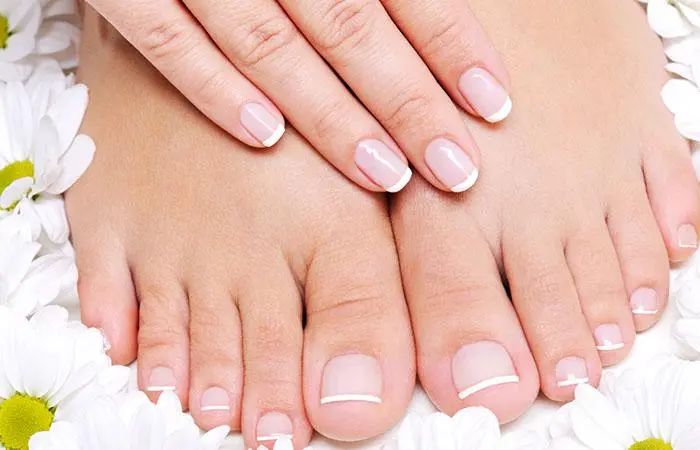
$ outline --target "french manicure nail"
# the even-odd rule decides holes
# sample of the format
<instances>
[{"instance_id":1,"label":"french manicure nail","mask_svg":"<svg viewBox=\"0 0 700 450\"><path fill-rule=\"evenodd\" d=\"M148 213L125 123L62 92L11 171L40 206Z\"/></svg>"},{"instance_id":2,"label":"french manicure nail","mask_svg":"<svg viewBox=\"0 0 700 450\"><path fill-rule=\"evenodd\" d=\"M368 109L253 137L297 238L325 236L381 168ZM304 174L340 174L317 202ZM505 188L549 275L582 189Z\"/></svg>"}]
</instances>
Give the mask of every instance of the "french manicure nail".
<instances>
[{"instance_id":1,"label":"french manicure nail","mask_svg":"<svg viewBox=\"0 0 700 450\"><path fill-rule=\"evenodd\" d=\"M696 249L698 246L698 239L697 232L694 226L690 224L681 225L678 229L678 246L681 248L689 248Z\"/></svg>"},{"instance_id":2,"label":"french manicure nail","mask_svg":"<svg viewBox=\"0 0 700 450\"><path fill-rule=\"evenodd\" d=\"M452 362L453 381L458 392L458 397L463 400L472 395L493 386L520 382L511 358L505 347L497 342L489 341L480 341L475 343L463 346L455 355Z\"/></svg>"},{"instance_id":3,"label":"french manicure nail","mask_svg":"<svg viewBox=\"0 0 700 450\"><path fill-rule=\"evenodd\" d=\"M252 102L242 105L240 112L241 125L249 132L265 147L271 147L279 141L285 132L285 125L271 113L261 104Z\"/></svg>"},{"instance_id":4,"label":"french manicure nail","mask_svg":"<svg viewBox=\"0 0 700 450\"><path fill-rule=\"evenodd\" d=\"M426 163L438 179L453 192L457 193L466 191L476 183L478 176L478 171L472 160L469 157L457 144L447 139L439 138L431 142L426 149L425 156Z\"/></svg>"},{"instance_id":5,"label":"french manicure nail","mask_svg":"<svg viewBox=\"0 0 700 450\"><path fill-rule=\"evenodd\" d=\"M603 351L611 351L620 349L624 347L624 344L621 329L617 324L602 324L595 329L594 334L598 350Z\"/></svg>"},{"instance_id":6,"label":"french manicure nail","mask_svg":"<svg viewBox=\"0 0 700 450\"><path fill-rule=\"evenodd\" d=\"M634 315L654 315L658 313L659 309L658 293L653 289L644 287L643 288L639 288L632 293L630 297L630 306Z\"/></svg>"},{"instance_id":7,"label":"french manicure nail","mask_svg":"<svg viewBox=\"0 0 700 450\"><path fill-rule=\"evenodd\" d=\"M506 119L512 110L513 105L512 100L503 86L487 70L480 68L472 68L463 74L458 81L458 87L465 99L474 109L477 113L487 121L491 123L496 123Z\"/></svg>"},{"instance_id":8,"label":"french manicure nail","mask_svg":"<svg viewBox=\"0 0 700 450\"><path fill-rule=\"evenodd\" d=\"M395 193L404 188L411 179L412 173L407 164L402 160L387 146L383 142L373 139L368 139L358 143L355 155L355 161L358 167L375 183L383 188L388 192Z\"/></svg>"},{"instance_id":9,"label":"french manicure nail","mask_svg":"<svg viewBox=\"0 0 700 450\"><path fill-rule=\"evenodd\" d=\"M558 362L555 369L556 380L559 387L567 387L585 383L589 381L586 364L585 360L579 357L575 357L565 357Z\"/></svg>"},{"instance_id":10,"label":"french manicure nail","mask_svg":"<svg viewBox=\"0 0 700 450\"><path fill-rule=\"evenodd\" d=\"M278 412L269 412L264 415L258 420L257 429L257 438L258 442L276 441L284 438L292 440L294 432L291 419L285 414Z\"/></svg>"},{"instance_id":11,"label":"french manicure nail","mask_svg":"<svg viewBox=\"0 0 700 450\"><path fill-rule=\"evenodd\" d=\"M355 402L382 403L381 396L383 382L381 369L377 360L370 356L359 354L352 354L337 357L328 362L324 370L320 404L323 405L340 402Z\"/></svg>"},{"instance_id":12,"label":"french manicure nail","mask_svg":"<svg viewBox=\"0 0 700 450\"><path fill-rule=\"evenodd\" d=\"M202 394L200 406L202 412L225 411L231 411L229 394L223 389L219 387L211 387Z\"/></svg>"},{"instance_id":13,"label":"french manicure nail","mask_svg":"<svg viewBox=\"0 0 700 450\"><path fill-rule=\"evenodd\" d=\"M146 389L147 392L154 392L175 391L177 382L173 372L170 368L160 366L153 369L148 380L148 385Z\"/></svg>"}]
</instances>

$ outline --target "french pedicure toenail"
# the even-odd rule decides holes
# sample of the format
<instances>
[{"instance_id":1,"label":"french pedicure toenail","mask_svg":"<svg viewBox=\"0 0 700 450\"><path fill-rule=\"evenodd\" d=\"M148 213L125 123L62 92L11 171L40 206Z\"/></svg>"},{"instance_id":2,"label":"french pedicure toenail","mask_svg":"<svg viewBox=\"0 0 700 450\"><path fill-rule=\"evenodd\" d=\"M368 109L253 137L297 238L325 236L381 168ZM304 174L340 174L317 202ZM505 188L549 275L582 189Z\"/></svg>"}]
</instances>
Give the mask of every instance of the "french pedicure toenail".
<instances>
[{"instance_id":1,"label":"french pedicure toenail","mask_svg":"<svg viewBox=\"0 0 700 450\"><path fill-rule=\"evenodd\" d=\"M219 387L210 387L202 395L200 405L201 412L230 411L230 399L228 393L223 389Z\"/></svg>"},{"instance_id":2,"label":"french pedicure toenail","mask_svg":"<svg viewBox=\"0 0 700 450\"><path fill-rule=\"evenodd\" d=\"M586 383L589 381L587 369L585 360L579 357L572 357L564 357L557 363L555 371L556 373L557 385L560 387L566 387Z\"/></svg>"},{"instance_id":3,"label":"french pedicure toenail","mask_svg":"<svg viewBox=\"0 0 700 450\"><path fill-rule=\"evenodd\" d=\"M452 362L453 381L458 392L459 398L463 400L472 395L487 388L508 383L518 383L519 379L508 351L501 344L491 341L481 341L463 346L455 355Z\"/></svg>"},{"instance_id":4,"label":"french pedicure toenail","mask_svg":"<svg viewBox=\"0 0 700 450\"><path fill-rule=\"evenodd\" d=\"M698 246L698 239L697 232L694 226L690 224L681 225L678 229L678 246L681 248L689 248L696 249Z\"/></svg>"},{"instance_id":5,"label":"french pedicure toenail","mask_svg":"<svg viewBox=\"0 0 700 450\"><path fill-rule=\"evenodd\" d=\"M265 414L259 419L256 432L258 441L261 442L277 441L279 439L284 438L293 439L294 430L292 422L287 415L279 412L270 412Z\"/></svg>"},{"instance_id":6,"label":"french pedicure toenail","mask_svg":"<svg viewBox=\"0 0 700 450\"><path fill-rule=\"evenodd\" d=\"M654 315L658 313L659 309L658 293L653 289L644 287L638 289L633 292L630 298L630 304L633 314L638 315Z\"/></svg>"},{"instance_id":7,"label":"french pedicure toenail","mask_svg":"<svg viewBox=\"0 0 700 450\"><path fill-rule=\"evenodd\" d=\"M478 178L479 173L473 162L469 157L458 145L451 141L443 138L438 138L430 143L426 149L425 156L426 163L437 178L447 187L453 192L463 192L467 190L475 184Z\"/></svg>"},{"instance_id":8,"label":"french pedicure toenail","mask_svg":"<svg viewBox=\"0 0 700 450\"><path fill-rule=\"evenodd\" d=\"M603 324L596 327L594 334L597 345L597 349L601 351L611 351L620 349L624 347L624 344L621 329L617 324Z\"/></svg>"},{"instance_id":9,"label":"french pedicure toenail","mask_svg":"<svg viewBox=\"0 0 700 450\"><path fill-rule=\"evenodd\" d=\"M487 121L491 123L496 123L502 121L507 118L511 111L513 106L512 100L503 86L498 82L494 76L484 69L480 68L472 68L463 74L458 81L458 87L465 99L474 109L477 113Z\"/></svg>"},{"instance_id":10,"label":"french pedicure toenail","mask_svg":"<svg viewBox=\"0 0 700 450\"><path fill-rule=\"evenodd\" d=\"M375 183L385 189L387 192L394 193L398 192L405 187L411 178L412 172L406 163L381 141L370 139L359 142L355 155L355 162L360 169Z\"/></svg>"},{"instance_id":11,"label":"french pedicure toenail","mask_svg":"<svg viewBox=\"0 0 700 450\"><path fill-rule=\"evenodd\" d=\"M262 105L258 103L247 103L241 107L240 114L240 121L244 128L257 140L266 147L270 147L276 144L281 138L285 131L285 125L271 113Z\"/></svg>"},{"instance_id":12,"label":"french pedicure toenail","mask_svg":"<svg viewBox=\"0 0 700 450\"><path fill-rule=\"evenodd\" d=\"M337 357L328 362L324 370L320 405L325 405L340 402L356 402L381 403L381 395L383 382L381 369L377 360L370 356L359 354L352 354Z\"/></svg>"},{"instance_id":13,"label":"french pedicure toenail","mask_svg":"<svg viewBox=\"0 0 700 450\"><path fill-rule=\"evenodd\" d=\"M161 366L153 369L148 380L148 385L145 391L154 392L175 391L177 382L172 370L166 367Z\"/></svg>"}]
</instances>

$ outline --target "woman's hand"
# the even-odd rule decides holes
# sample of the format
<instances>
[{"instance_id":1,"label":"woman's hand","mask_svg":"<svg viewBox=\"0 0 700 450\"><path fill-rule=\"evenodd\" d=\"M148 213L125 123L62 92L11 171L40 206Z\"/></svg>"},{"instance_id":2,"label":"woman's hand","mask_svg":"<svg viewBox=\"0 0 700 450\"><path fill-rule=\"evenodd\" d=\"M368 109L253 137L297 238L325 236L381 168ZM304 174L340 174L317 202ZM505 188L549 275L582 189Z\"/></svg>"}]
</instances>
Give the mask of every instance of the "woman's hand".
<instances>
[{"instance_id":1,"label":"woman's hand","mask_svg":"<svg viewBox=\"0 0 700 450\"><path fill-rule=\"evenodd\" d=\"M428 180L439 189L460 192L472 187L478 175L479 151L452 102L493 123L505 119L512 105L506 89L507 74L493 46L463 0L104 0L87 0L171 81L196 107L239 140L254 147L271 147L284 133L284 115L324 157L355 182L369 190L396 192L405 186L411 175L407 160Z\"/></svg>"}]
</instances>

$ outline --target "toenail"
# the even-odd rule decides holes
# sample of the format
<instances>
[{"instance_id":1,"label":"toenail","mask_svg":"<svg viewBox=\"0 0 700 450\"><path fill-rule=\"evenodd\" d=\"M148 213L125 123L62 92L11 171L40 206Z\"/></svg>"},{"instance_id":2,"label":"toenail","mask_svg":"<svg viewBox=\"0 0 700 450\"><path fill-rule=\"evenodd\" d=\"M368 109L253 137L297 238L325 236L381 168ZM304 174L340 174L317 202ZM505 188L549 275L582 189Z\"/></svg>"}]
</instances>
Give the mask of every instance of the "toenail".
<instances>
[{"instance_id":1,"label":"toenail","mask_svg":"<svg viewBox=\"0 0 700 450\"><path fill-rule=\"evenodd\" d=\"M375 183L383 188L388 192L395 193L404 188L411 179L412 173L408 165L386 145L380 141L373 139L370 139L359 142L357 147L355 157L355 161L358 167Z\"/></svg>"},{"instance_id":2,"label":"toenail","mask_svg":"<svg viewBox=\"0 0 700 450\"><path fill-rule=\"evenodd\" d=\"M572 357L564 357L557 363L555 371L556 372L557 384L560 387L566 387L586 383L589 381L587 369L585 360L579 357Z\"/></svg>"},{"instance_id":3,"label":"toenail","mask_svg":"<svg viewBox=\"0 0 700 450\"><path fill-rule=\"evenodd\" d=\"M211 387L202 394L200 405L201 412L222 411L230 411L230 399L228 393L223 389L219 387Z\"/></svg>"},{"instance_id":4,"label":"toenail","mask_svg":"<svg viewBox=\"0 0 700 450\"><path fill-rule=\"evenodd\" d=\"M611 351L620 349L624 347L624 344L621 329L617 324L603 324L596 327L594 334L596 341L598 350L603 351Z\"/></svg>"},{"instance_id":5,"label":"toenail","mask_svg":"<svg viewBox=\"0 0 700 450\"><path fill-rule=\"evenodd\" d=\"M698 238L696 230L694 226L690 224L683 224L678 229L678 246L681 248L689 248L696 249L698 246Z\"/></svg>"},{"instance_id":6,"label":"toenail","mask_svg":"<svg viewBox=\"0 0 700 450\"><path fill-rule=\"evenodd\" d=\"M659 307L658 295L654 289L644 287L638 289L633 292L630 298L630 304L633 314L638 315L654 315L658 313Z\"/></svg>"},{"instance_id":7,"label":"toenail","mask_svg":"<svg viewBox=\"0 0 700 450\"><path fill-rule=\"evenodd\" d=\"M258 442L276 441L279 439L284 438L292 439L294 434L292 421L290 419L287 415L279 412L268 412L259 419L257 427L257 438Z\"/></svg>"},{"instance_id":8,"label":"toenail","mask_svg":"<svg viewBox=\"0 0 700 450\"><path fill-rule=\"evenodd\" d=\"M149 378L146 390L149 392L153 392L176 391L176 380L173 371L166 367L161 366L153 369Z\"/></svg>"},{"instance_id":9,"label":"toenail","mask_svg":"<svg viewBox=\"0 0 700 450\"><path fill-rule=\"evenodd\" d=\"M374 403L381 403L382 379L381 369L377 360L372 357L360 354L351 354L337 357L328 362L324 370L321 403L323 405L332 403L354 401Z\"/></svg>"},{"instance_id":10,"label":"toenail","mask_svg":"<svg viewBox=\"0 0 700 450\"><path fill-rule=\"evenodd\" d=\"M459 398L463 400L471 395L490 387L507 383L515 383L519 382L511 357L505 347L498 343L491 341L481 341L463 346L454 356L452 364L453 379Z\"/></svg>"},{"instance_id":11,"label":"toenail","mask_svg":"<svg viewBox=\"0 0 700 450\"><path fill-rule=\"evenodd\" d=\"M438 138L429 144L426 149L425 156L426 163L437 178L447 187L453 192L463 192L467 190L475 184L477 180L479 172L473 162L469 157L458 145L451 141L443 138Z\"/></svg>"}]
</instances>

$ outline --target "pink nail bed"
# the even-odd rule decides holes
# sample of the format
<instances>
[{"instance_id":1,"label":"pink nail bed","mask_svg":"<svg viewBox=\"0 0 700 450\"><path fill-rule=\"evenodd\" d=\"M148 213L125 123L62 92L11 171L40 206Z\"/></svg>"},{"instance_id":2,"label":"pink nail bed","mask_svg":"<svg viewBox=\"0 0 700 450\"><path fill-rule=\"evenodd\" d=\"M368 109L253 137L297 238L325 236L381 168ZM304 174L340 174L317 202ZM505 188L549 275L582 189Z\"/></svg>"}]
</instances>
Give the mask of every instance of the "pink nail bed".
<instances>
[{"instance_id":1,"label":"pink nail bed","mask_svg":"<svg viewBox=\"0 0 700 450\"><path fill-rule=\"evenodd\" d=\"M518 383L519 379L509 353L503 345L493 341L479 341L460 348L453 358L452 365L453 381L458 392L458 397L463 400L472 395L494 386L510 383Z\"/></svg>"},{"instance_id":2,"label":"pink nail bed","mask_svg":"<svg viewBox=\"0 0 700 450\"><path fill-rule=\"evenodd\" d=\"M678 246L681 248L689 248L696 249L698 246L698 239L697 232L694 226L690 224L681 225L678 229Z\"/></svg>"},{"instance_id":3,"label":"pink nail bed","mask_svg":"<svg viewBox=\"0 0 700 450\"><path fill-rule=\"evenodd\" d=\"M340 402L355 402L382 403L381 396L383 383L381 369L378 361L372 357L360 354L351 354L337 357L328 362L324 369L320 405L325 405Z\"/></svg>"},{"instance_id":4,"label":"pink nail bed","mask_svg":"<svg viewBox=\"0 0 700 450\"><path fill-rule=\"evenodd\" d=\"M511 99L504 87L487 70L480 68L472 68L463 74L458 81L458 87L465 99L474 109L477 113L487 121L491 123L496 123L505 120L512 110L513 104Z\"/></svg>"},{"instance_id":5,"label":"pink nail bed","mask_svg":"<svg viewBox=\"0 0 700 450\"><path fill-rule=\"evenodd\" d=\"M596 341L598 351L611 351L618 350L624 347L624 343L622 333L620 327L616 324L602 324L597 327L594 332L594 336Z\"/></svg>"},{"instance_id":6,"label":"pink nail bed","mask_svg":"<svg viewBox=\"0 0 700 450\"><path fill-rule=\"evenodd\" d=\"M175 391L177 383L176 379L172 370L169 368L161 366L153 369L148 379L148 385L146 389L147 392L154 392Z\"/></svg>"},{"instance_id":7,"label":"pink nail bed","mask_svg":"<svg viewBox=\"0 0 700 450\"><path fill-rule=\"evenodd\" d=\"M386 190L387 192L394 193L398 192L406 186L411 179L412 173L407 164L393 151L381 141L372 139L368 139L358 143L355 155L355 163L372 181Z\"/></svg>"},{"instance_id":8,"label":"pink nail bed","mask_svg":"<svg viewBox=\"0 0 700 450\"><path fill-rule=\"evenodd\" d=\"M276 441L281 438L285 438L292 439L294 433L292 421L286 414L279 412L268 412L261 417L258 421L256 433L258 442Z\"/></svg>"},{"instance_id":9,"label":"pink nail bed","mask_svg":"<svg viewBox=\"0 0 700 450\"><path fill-rule=\"evenodd\" d=\"M438 138L431 142L426 149L425 156L426 163L437 178L447 187L453 192L463 192L469 189L476 183L478 176L478 171L472 160L456 143L444 138Z\"/></svg>"},{"instance_id":10,"label":"pink nail bed","mask_svg":"<svg viewBox=\"0 0 700 450\"><path fill-rule=\"evenodd\" d=\"M205 391L202 395L200 403L200 408L202 412L230 411L230 401L228 393L223 389L219 387L211 387Z\"/></svg>"},{"instance_id":11,"label":"pink nail bed","mask_svg":"<svg viewBox=\"0 0 700 450\"><path fill-rule=\"evenodd\" d=\"M240 120L243 127L257 140L266 147L270 147L276 144L281 138L285 131L284 122L275 117L268 109L261 104L252 102L243 105L240 110Z\"/></svg>"},{"instance_id":12,"label":"pink nail bed","mask_svg":"<svg viewBox=\"0 0 700 450\"><path fill-rule=\"evenodd\" d=\"M570 356L572 357L565 357L558 362L555 369L557 384L560 387L567 387L585 383L589 381L586 363L583 358Z\"/></svg>"},{"instance_id":13,"label":"pink nail bed","mask_svg":"<svg viewBox=\"0 0 700 450\"><path fill-rule=\"evenodd\" d=\"M653 289L644 287L634 291L630 297L630 306L633 314L638 315L654 315L658 313L660 306L657 292Z\"/></svg>"}]
</instances>

